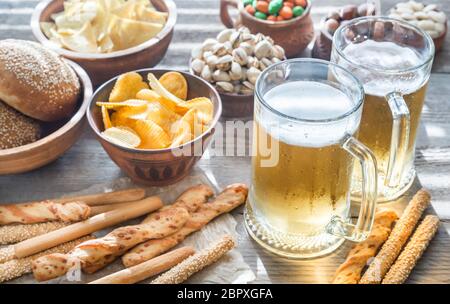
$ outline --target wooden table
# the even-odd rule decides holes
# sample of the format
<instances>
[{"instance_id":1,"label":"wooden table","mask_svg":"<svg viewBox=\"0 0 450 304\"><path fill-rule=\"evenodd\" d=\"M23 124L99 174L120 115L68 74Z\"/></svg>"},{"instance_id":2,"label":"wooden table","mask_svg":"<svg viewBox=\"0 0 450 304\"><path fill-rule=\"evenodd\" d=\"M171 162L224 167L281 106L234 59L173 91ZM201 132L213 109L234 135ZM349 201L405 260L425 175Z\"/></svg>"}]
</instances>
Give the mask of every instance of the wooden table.
<instances>
[{"instance_id":1,"label":"wooden table","mask_svg":"<svg viewBox=\"0 0 450 304\"><path fill-rule=\"evenodd\" d=\"M447 234L450 229L450 38L447 37L443 51L438 54L435 61L418 136L416 164L418 175L413 189L417 189L421 185L431 191L433 198L433 207L442 222L439 234L409 279L410 283L450 283L450 240ZM123 173L108 157L94 137L87 125L83 137L63 157L44 168L25 174L0 177L0 202L22 201L59 196L84 189L91 185L122 177ZM233 213L239 222L238 231L240 235L239 248L245 260L252 268L257 276L256 282L291 283L327 282L334 271L338 262L342 260L349 245L339 249L337 253L327 257L310 261L292 261L276 257L260 248L247 234L242 223L242 208ZM186 70L192 46L201 43L205 38L215 36L222 28L218 14L219 0L175 0L178 7L178 18L173 41L168 52L158 67ZM0 39L13 38L34 40L29 25L31 13L38 0L0 0ZM211 157L207 154L197 165L203 169L211 171L221 186L238 181L250 183L250 157ZM317 28L318 21L334 6L338 6L344 3L362 3L355 0L314 0L312 15ZM226 139L228 143L245 141L248 146L248 137L227 134ZM437 1L446 12L450 17L450 0ZM387 10L397 1L381 1L383 11ZM412 189L405 197L394 205L400 207L411 195Z\"/></svg>"}]
</instances>

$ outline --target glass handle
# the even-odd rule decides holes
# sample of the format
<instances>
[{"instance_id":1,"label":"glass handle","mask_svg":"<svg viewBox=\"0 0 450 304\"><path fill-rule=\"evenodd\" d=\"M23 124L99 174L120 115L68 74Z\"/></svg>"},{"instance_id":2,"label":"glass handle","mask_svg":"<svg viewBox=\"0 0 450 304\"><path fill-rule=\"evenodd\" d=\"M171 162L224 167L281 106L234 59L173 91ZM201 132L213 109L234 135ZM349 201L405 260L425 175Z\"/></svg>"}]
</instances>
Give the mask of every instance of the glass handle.
<instances>
[{"instance_id":1,"label":"glass handle","mask_svg":"<svg viewBox=\"0 0 450 304\"><path fill-rule=\"evenodd\" d=\"M400 185L405 160L409 142L410 128L410 113L405 101L401 94L397 92L393 92L386 96L392 114L393 120L391 140L390 153L389 161L385 181L385 185L389 187L396 187Z\"/></svg>"},{"instance_id":2,"label":"glass handle","mask_svg":"<svg viewBox=\"0 0 450 304\"><path fill-rule=\"evenodd\" d=\"M376 159L369 149L353 137L350 136L343 142L342 147L354 157L358 159L361 164L363 181L362 186L362 196L359 215L356 225L337 215L333 216L327 227L327 232L336 236L344 238L356 242L360 242L366 239L372 228L376 206L377 192L377 174Z\"/></svg>"}]
</instances>

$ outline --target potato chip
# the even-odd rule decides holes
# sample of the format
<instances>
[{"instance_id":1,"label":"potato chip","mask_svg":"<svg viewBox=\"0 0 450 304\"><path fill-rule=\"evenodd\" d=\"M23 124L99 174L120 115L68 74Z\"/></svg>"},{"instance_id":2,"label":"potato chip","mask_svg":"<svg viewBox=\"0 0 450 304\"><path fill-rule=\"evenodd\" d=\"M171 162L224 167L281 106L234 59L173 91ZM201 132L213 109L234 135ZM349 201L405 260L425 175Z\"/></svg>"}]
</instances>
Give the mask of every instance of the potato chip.
<instances>
[{"instance_id":1,"label":"potato chip","mask_svg":"<svg viewBox=\"0 0 450 304\"><path fill-rule=\"evenodd\" d=\"M159 12L154 9L147 8L137 9L137 16L138 20L156 23L164 25L165 24L168 17L168 14L164 12Z\"/></svg>"},{"instance_id":2,"label":"potato chip","mask_svg":"<svg viewBox=\"0 0 450 304\"><path fill-rule=\"evenodd\" d=\"M107 140L113 143L129 148L136 148L141 144L141 140L134 130L126 127L113 127L105 130L102 134Z\"/></svg>"},{"instance_id":3,"label":"potato chip","mask_svg":"<svg viewBox=\"0 0 450 304\"><path fill-rule=\"evenodd\" d=\"M162 149L167 147L170 145L171 141L167 133L158 125L151 120L138 120L135 124L134 130L138 133L141 138L141 143L138 148L145 149Z\"/></svg>"},{"instance_id":4,"label":"potato chip","mask_svg":"<svg viewBox=\"0 0 450 304\"><path fill-rule=\"evenodd\" d=\"M147 107L148 102L144 100L134 99L130 99L122 102L97 102L96 105L99 106L103 106L107 108L108 109L114 109L123 107L127 107L139 110L143 110Z\"/></svg>"},{"instance_id":5,"label":"potato chip","mask_svg":"<svg viewBox=\"0 0 450 304\"><path fill-rule=\"evenodd\" d=\"M201 122L206 125L207 124L212 120L213 116L214 106L210 99L205 97L199 97L190 100L185 103L184 106L190 109L196 109L198 112L198 116Z\"/></svg>"},{"instance_id":6,"label":"potato chip","mask_svg":"<svg viewBox=\"0 0 450 304\"><path fill-rule=\"evenodd\" d=\"M98 52L95 32L94 31L90 23L86 22L80 30L72 34L71 32L65 33L58 31L59 36L61 43L64 47L80 53L96 53Z\"/></svg>"},{"instance_id":7,"label":"potato chip","mask_svg":"<svg viewBox=\"0 0 450 304\"><path fill-rule=\"evenodd\" d=\"M177 121L181 118L178 114L168 109L162 104L158 102L152 102L148 104L147 115L146 119L151 120L163 128L166 132L170 130L172 124Z\"/></svg>"},{"instance_id":8,"label":"potato chip","mask_svg":"<svg viewBox=\"0 0 450 304\"><path fill-rule=\"evenodd\" d=\"M148 83L144 82L141 75L135 72L129 72L119 76L109 97L109 102L121 102L127 100L136 98L137 93L141 90L149 88Z\"/></svg>"},{"instance_id":9,"label":"potato chip","mask_svg":"<svg viewBox=\"0 0 450 304\"><path fill-rule=\"evenodd\" d=\"M110 22L107 30L110 37L114 44L115 48L120 50L130 48L137 45L149 40L153 37L157 35L162 29L163 25L155 23L132 20L132 19L121 18L117 16L112 14L110 18Z\"/></svg>"},{"instance_id":10,"label":"potato chip","mask_svg":"<svg viewBox=\"0 0 450 304\"><path fill-rule=\"evenodd\" d=\"M196 109L191 109L176 123L173 125L172 130L176 133L172 133L172 142L171 147L176 147L184 144L200 136L203 132L203 126L199 119L198 114Z\"/></svg>"},{"instance_id":11,"label":"potato chip","mask_svg":"<svg viewBox=\"0 0 450 304\"><path fill-rule=\"evenodd\" d=\"M172 101L177 105L181 105L186 102L174 95L165 88L159 81L155 76L153 73L149 73L147 77L151 88L158 94L162 97L163 97Z\"/></svg>"},{"instance_id":12,"label":"potato chip","mask_svg":"<svg viewBox=\"0 0 450 304\"><path fill-rule=\"evenodd\" d=\"M105 130L112 127L112 124L110 118L109 113L107 108L103 106L101 106L101 110L102 116L103 121Z\"/></svg>"},{"instance_id":13,"label":"potato chip","mask_svg":"<svg viewBox=\"0 0 450 304\"><path fill-rule=\"evenodd\" d=\"M157 12L149 0L132 0L128 1L120 0L79 0L73 1L67 0L63 1L64 11L50 15L55 27L55 31L48 31L49 25L44 22L40 24L42 29L48 39L72 51L96 53L100 52L105 53L126 49L140 44L156 36L163 28L168 18L168 14L164 12ZM85 27L90 27L93 29L86 32ZM93 41L90 31L96 37ZM64 44L60 41L64 38Z\"/></svg>"},{"instance_id":14,"label":"potato chip","mask_svg":"<svg viewBox=\"0 0 450 304\"><path fill-rule=\"evenodd\" d=\"M136 98L143 100L146 100L150 102L157 102L161 100L161 96L154 91L149 89L142 89L136 94Z\"/></svg>"},{"instance_id":15,"label":"potato chip","mask_svg":"<svg viewBox=\"0 0 450 304\"><path fill-rule=\"evenodd\" d=\"M167 72L160 77L159 81L164 88L177 97L183 100L186 100L188 91L188 85L186 80L182 74L178 72Z\"/></svg>"},{"instance_id":16,"label":"potato chip","mask_svg":"<svg viewBox=\"0 0 450 304\"><path fill-rule=\"evenodd\" d=\"M118 111L111 113L111 122L114 127L127 126L131 128L135 127L134 126L134 122L136 122L128 117L129 116L124 115Z\"/></svg>"},{"instance_id":17,"label":"potato chip","mask_svg":"<svg viewBox=\"0 0 450 304\"><path fill-rule=\"evenodd\" d=\"M193 135L187 130L183 130L175 137L174 137L170 146L172 148L180 146L192 140L193 139Z\"/></svg>"}]
</instances>

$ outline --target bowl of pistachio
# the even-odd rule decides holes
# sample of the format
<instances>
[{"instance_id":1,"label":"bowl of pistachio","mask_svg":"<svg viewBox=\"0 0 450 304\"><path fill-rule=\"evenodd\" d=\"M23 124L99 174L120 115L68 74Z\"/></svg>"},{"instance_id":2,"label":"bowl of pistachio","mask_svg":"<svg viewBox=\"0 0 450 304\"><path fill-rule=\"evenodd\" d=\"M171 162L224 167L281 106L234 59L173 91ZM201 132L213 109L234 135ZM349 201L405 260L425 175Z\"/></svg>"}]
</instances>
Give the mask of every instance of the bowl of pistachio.
<instances>
[{"instance_id":1,"label":"bowl of pistachio","mask_svg":"<svg viewBox=\"0 0 450 304\"><path fill-rule=\"evenodd\" d=\"M218 34L215 38L208 38L200 45L192 49L190 63L190 72L202 78L212 84L220 94L223 104L222 116L227 117L247 117L253 115L253 106L254 86L258 77L263 70L272 64L286 59L284 49L280 46L275 44L271 38L262 34L252 34L248 28L244 27L237 28L225 29Z\"/></svg>"}]
</instances>

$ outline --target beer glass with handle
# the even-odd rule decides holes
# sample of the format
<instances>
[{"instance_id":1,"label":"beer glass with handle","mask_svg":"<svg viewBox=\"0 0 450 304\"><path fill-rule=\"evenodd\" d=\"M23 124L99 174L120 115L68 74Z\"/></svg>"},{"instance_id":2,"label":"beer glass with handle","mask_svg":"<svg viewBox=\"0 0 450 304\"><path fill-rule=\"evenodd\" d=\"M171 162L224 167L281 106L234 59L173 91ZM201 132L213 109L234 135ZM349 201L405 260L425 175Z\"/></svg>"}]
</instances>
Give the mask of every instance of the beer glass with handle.
<instances>
[{"instance_id":1,"label":"beer glass with handle","mask_svg":"<svg viewBox=\"0 0 450 304\"><path fill-rule=\"evenodd\" d=\"M377 185L376 164L372 153L354 137L357 133L359 127L364 97L362 85L355 77L343 68L326 61L310 59L292 59L271 66L262 72L257 81L255 89L255 101L252 166L252 184L245 211L245 221L247 229L252 237L265 248L279 255L294 258L308 258L320 256L331 252L337 248L347 239L358 242L364 240L371 230L376 202ZM363 180L362 188L363 198L358 219L355 225L349 219L351 179L355 157L361 163Z\"/></svg>"},{"instance_id":2,"label":"beer glass with handle","mask_svg":"<svg viewBox=\"0 0 450 304\"><path fill-rule=\"evenodd\" d=\"M414 160L416 136L434 55L434 45L431 37L420 29L409 23L394 19L383 17L363 17L351 21L338 29L333 38L333 47L331 61L343 66L358 78L363 84L365 92L365 98L360 129L358 139L370 149L376 157L378 166L378 202L394 200L407 191L413 182L415 177ZM361 197L358 185L361 180L361 176L356 169L354 179L356 188L353 192L353 197L358 201Z\"/></svg>"}]
</instances>

